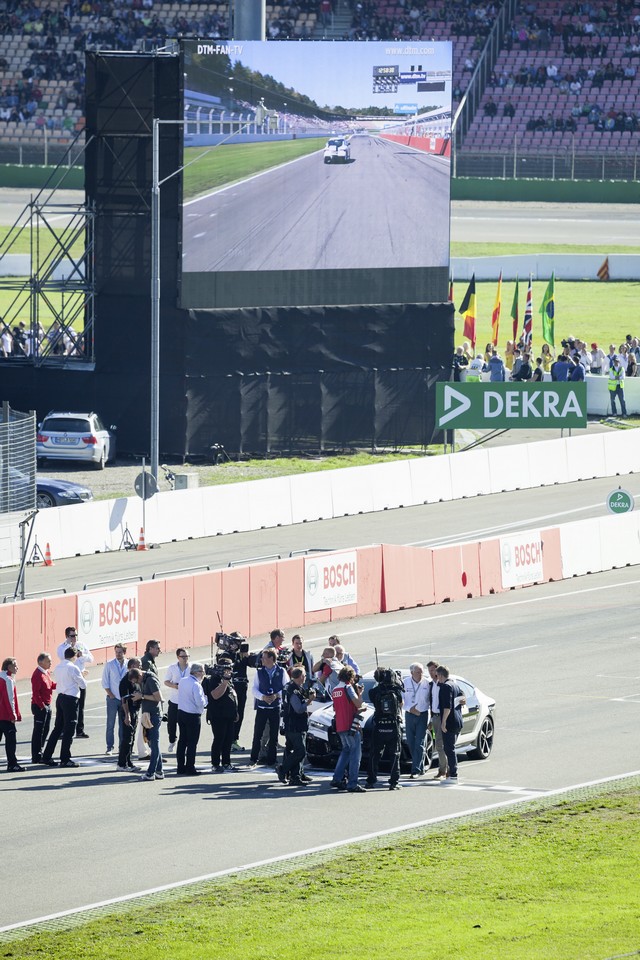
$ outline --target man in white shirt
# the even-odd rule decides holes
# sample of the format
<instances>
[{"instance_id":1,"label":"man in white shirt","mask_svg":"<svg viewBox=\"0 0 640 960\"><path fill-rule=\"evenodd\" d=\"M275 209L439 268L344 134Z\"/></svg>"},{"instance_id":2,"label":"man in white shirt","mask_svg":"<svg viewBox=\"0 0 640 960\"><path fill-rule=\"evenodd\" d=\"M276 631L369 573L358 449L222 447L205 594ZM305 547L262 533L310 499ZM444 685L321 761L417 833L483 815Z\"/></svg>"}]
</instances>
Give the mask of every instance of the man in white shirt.
<instances>
[{"instance_id":1,"label":"man in white shirt","mask_svg":"<svg viewBox=\"0 0 640 960\"><path fill-rule=\"evenodd\" d=\"M195 767L196 751L201 729L201 717L206 705L206 697L202 687L202 682L204 675L204 666L199 663L191 663L189 675L180 680L178 686L178 714L179 736L176 755L177 765L177 776L196 776L200 773Z\"/></svg>"},{"instance_id":2,"label":"man in white shirt","mask_svg":"<svg viewBox=\"0 0 640 960\"><path fill-rule=\"evenodd\" d=\"M410 665L410 675L404 678L403 704L405 713L405 727L407 741L412 759L412 765L410 778L414 779L424 774L424 766L425 744L429 715L430 694L429 683L424 676L424 666L417 662Z\"/></svg>"},{"instance_id":3,"label":"man in white shirt","mask_svg":"<svg viewBox=\"0 0 640 960\"><path fill-rule=\"evenodd\" d=\"M430 661L427 665L431 680L429 684L430 690L430 699L431 723L433 730L438 758L439 769L437 774L434 779L438 780L446 778L448 773L447 766L447 762L441 728L441 719L439 703L439 695L438 680L436 671L439 664L434 661Z\"/></svg>"},{"instance_id":4,"label":"man in white shirt","mask_svg":"<svg viewBox=\"0 0 640 960\"><path fill-rule=\"evenodd\" d=\"M107 661L104 666L102 676L102 685L106 695L106 755L111 756L114 751L114 730L116 717L119 717L119 745L121 745L124 736L123 727L123 720L120 714L121 699L120 694L120 683L127 672L127 664L125 658L127 648L122 644L116 644L114 648L115 658Z\"/></svg>"},{"instance_id":5,"label":"man in white shirt","mask_svg":"<svg viewBox=\"0 0 640 960\"><path fill-rule=\"evenodd\" d=\"M360 670L357 663L338 641L338 638L336 636L329 638L329 643L334 646L335 654L336 659L340 662L340 669L344 666L348 666L352 667L357 675L360 675Z\"/></svg>"},{"instance_id":6,"label":"man in white shirt","mask_svg":"<svg viewBox=\"0 0 640 960\"><path fill-rule=\"evenodd\" d=\"M57 647L57 651L58 659L62 662L64 661L65 651L71 647L75 648L78 653L75 663L82 673L94 661L94 657L89 648L78 639L76 627L68 626L65 630L65 641ZM78 712L75 735L76 739L86 739L90 736L84 731L84 710L86 695L86 688L81 690L78 705Z\"/></svg>"},{"instance_id":7,"label":"man in white shirt","mask_svg":"<svg viewBox=\"0 0 640 960\"><path fill-rule=\"evenodd\" d=\"M176 751L178 712L178 687L180 680L189 675L190 668L189 659L189 653L185 648L179 647L176 651L177 662L168 666L163 684L170 689L167 710L167 729L169 741L168 753L172 753Z\"/></svg>"},{"instance_id":8,"label":"man in white shirt","mask_svg":"<svg viewBox=\"0 0 640 960\"><path fill-rule=\"evenodd\" d=\"M80 691L86 689L86 682L83 673L76 664L76 649L70 646L64 653L64 661L55 668L54 675L57 692L55 725L50 735L43 753L42 763L49 766L57 766L52 756L61 737L60 767L76 767L80 765L72 760L70 751L76 727Z\"/></svg>"}]
</instances>

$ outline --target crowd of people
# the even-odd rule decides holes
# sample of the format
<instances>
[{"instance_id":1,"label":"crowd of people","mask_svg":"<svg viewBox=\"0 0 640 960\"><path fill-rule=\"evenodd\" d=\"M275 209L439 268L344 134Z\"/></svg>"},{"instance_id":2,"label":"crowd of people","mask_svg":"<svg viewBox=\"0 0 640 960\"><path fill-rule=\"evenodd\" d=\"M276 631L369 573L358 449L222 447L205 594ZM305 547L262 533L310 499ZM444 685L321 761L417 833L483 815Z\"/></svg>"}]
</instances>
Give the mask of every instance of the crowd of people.
<instances>
[{"instance_id":1,"label":"crowd of people","mask_svg":"<svg viewBox=\"0 0 640 960\"><path fill-rule=\"evenodd\" d=\"M561 350L557 353L548 343L543 343L534 367L531 344L521 337L519 341L507 340L504 360L491 342L487 344L484 353L474 353L468 341L457 347L452 360L453 380L459 382L464 378L466 382L480 381L484 374L489 374L489 382L519 381L542 381L547 373L549 379L558 382L583 382L588 375L596 377L607 376L613 416L617 416L616 399L620 404L622 416L627 417L624 389L625 378L637 378L640 361L640 338L627 334L624 342L618 345L610 344L607 354L595 341L589 346L586 341L570 336L561 341Z\"/></svg>"},{"instance_id":2,"label":"crowd of people","mask_svg":"<svg viewBox=\"0 0 640 960\"><path fill-rule=\"evenodd\" d=\"M114 646L114 657L105 662L100 679L106 700L105 756L117 756L117 773L138 773L142 782L165 779L167 758L175 755L177 777L197 777L204 772L195 765L204 718L211 728L210 773L233 774L241 769L232 755L246 753L239 741L248 701L253 700L254 720L247 769L263 765L273 769L282 784L302 788L309 785L306 742L310 709L315 703L332 704L341 750L330 783L331 789L359 794L376 786L381 763L389 764L389 790L399 790L403 730L411 757L411 780L425 775L426 740L432 730L438 754L437 780L457 781L456 739L462 727L464 696L444 665L412 663L405 679L390 669L378 667L369 696L373 708L366 783L359 783L363 734L363 688L358 666L335 635L330 637L319 658L306 649L301 635L294 636L288 649L283 630L275 628L263 649L251 654L248 643L237 633L216 635L218 651L210 664L191 660L188 650L180 646L161 680L157 659L161 652L158 640L147 641L144 656L128 658L125 644ZM80 765L72 756L73 740L89 738L84 722L88 669L95 657L80 641L75 627L69 626L57 651L58 664L52 669L52 655L42 651L31 677L31 763L73 769ZM16 682L19 667L16 658L5 658L0 673L0 740L4 739L9 774L27 771L17 758L17 732L21 717ZM161 750L160 735L163 719L167 725L168 746ZM284 751L278 763L279 735L284 735ZM59 760L54 758L60 743Z\"/></svg>"},{"instance_id":3,"label":"crowd of people","mask_svg":"<svg viewBox=\"0 0 640 960\"><path fill-rule=\"evenodd\" d=\"M47 331L39 323L34 326L28 326L21 320L13 328L3 322L0 317L0 358L5 359L21 360L39 356L82 357L85 351L84 338L70 327L63 325L55 319Z\"/></svg>"}]
</instances>

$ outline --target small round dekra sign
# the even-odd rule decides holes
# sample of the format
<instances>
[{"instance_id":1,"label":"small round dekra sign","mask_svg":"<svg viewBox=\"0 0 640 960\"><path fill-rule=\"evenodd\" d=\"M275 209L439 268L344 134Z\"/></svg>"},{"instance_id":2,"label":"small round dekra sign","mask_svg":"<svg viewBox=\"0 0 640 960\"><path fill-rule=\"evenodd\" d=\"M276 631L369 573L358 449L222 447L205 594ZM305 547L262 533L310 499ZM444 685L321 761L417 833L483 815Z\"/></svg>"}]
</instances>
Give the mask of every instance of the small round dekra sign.
<instances>
[{"instance_id":1,"label":"small round dekra sign","mask_svg":"<svg viewBox=\"0 0 640 960\"><path fill-rule=\"evenodd\" d=\"M631 512L634 508L634 498L632 494L622 488L618 488L610 493L607 498L606 504L609 511L614 514L623 514Z\"/></svg>"}]
</instances>

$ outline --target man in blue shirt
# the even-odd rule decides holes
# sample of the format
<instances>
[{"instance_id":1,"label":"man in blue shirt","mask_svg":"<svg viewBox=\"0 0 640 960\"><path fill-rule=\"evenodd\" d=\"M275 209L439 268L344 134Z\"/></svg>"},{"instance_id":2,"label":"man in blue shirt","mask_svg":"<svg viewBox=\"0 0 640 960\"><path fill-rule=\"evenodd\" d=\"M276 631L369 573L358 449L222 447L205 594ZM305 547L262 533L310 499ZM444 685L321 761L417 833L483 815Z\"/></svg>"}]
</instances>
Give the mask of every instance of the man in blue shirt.
<instances>
[{"instance_id":1,"label":"man in blue shirt","mask_svg":"<svg viewBox=\"0 0 640 960\"><path fill-rule=\"evenodd\" d=\"M119 717L119 745L124 741L123 721L119 711L121 705L120 692L120 683L126 674L128 668L125 660L126 648L123 644L116 644L114 648L115 658L106 662L103 669L102 680L102 685L106 695L106 755L111 756L114 751L114 729L116 717Z\"/></svg>"},{"instance_id":2,"label":"man in blue shirt","mask_svg":"<svg viewBox=\"0 0 640 960\"><path fill-rule=\"evenodd\" d=\"M488 362L490 377L490 382L505 382L505 369L503 361L499 355L497 349L493 348L491 352L491 356Z\"/></svg>"}]
</instances>

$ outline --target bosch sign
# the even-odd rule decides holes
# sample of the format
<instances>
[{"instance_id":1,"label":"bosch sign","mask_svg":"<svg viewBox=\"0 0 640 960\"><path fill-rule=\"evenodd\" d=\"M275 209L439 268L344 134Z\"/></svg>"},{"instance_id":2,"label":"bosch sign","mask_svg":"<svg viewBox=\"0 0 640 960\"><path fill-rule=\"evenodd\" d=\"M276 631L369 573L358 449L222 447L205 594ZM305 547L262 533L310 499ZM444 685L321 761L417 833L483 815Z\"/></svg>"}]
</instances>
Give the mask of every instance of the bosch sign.
<instances>
[{"instance_id":1,"label":"bosch sign","mask_svg":"<svg viewBox=\"0 0 640 960\"><path fill-rule=\"evenodd\" d=\"M539 531L523 531L522 533L500 538L500 546L502 585L505 589L522 585L537 583L543 581L543 545Z\"/></svg>"},{"instance_id":2,"label":"bosch sign","mask_svg":"<svg viewBox=\"0 0 640 960\"><path fill-rule=\"evenodd\" d=\"M78 619L80 638L90 649L112 646L117 643L135 643L138 639L138 587L127 585L110 590L84 594L78 598Z\"/></svg>"},{"instance_id":3,"label":"bosch sign","mask_svg":"<svg viewBox=\"0 0 640 960\"><path fill-rule=\"evenodd\" d=\"M305 612L323 610L355 603L357 602L357 555L355 551L326 555L321 557L305 558Z\"/></svg>"}]
</instances>

